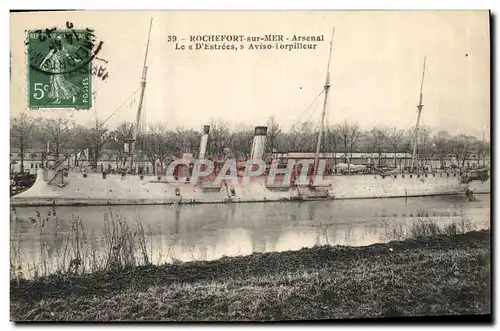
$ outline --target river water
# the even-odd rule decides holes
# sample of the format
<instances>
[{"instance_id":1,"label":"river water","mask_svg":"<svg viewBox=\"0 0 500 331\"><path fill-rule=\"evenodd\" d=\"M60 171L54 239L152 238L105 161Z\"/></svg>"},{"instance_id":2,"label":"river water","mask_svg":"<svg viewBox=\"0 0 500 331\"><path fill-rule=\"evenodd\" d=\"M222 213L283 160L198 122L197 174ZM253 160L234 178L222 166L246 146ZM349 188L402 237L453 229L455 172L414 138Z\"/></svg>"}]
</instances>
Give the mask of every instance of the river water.
<instances>
[{"instance_id":1,"label":"river water","mask_svg":"<svg viewBox=\"0 0 500 331\"><path fill-rule=\"evenodd\" d=\"M325 244L359 246L388 241L396 238L389 236L396 229L407 229L414 222L431 219L442 225L465 220L470 229L490 228L490 195L476 195L475 200L470 202L465 196L450 196L411 198L292 202L203 205L149 206L55 207L55 214L53 207L13 207L11 214L11 263L17 268L22 267L24 277L33 274L43 256L46 262L45 273L53 272L56 265L69 256L68 237L76 235L71 226L77 220L81 220L82 227L86 243L91 240L92 251L105 251L105 228L110 216L126 221L133 229L139 220L143 226L146 249L153 263L171 262L175 259L183 261L216 259L225 256L235 256L263 252L293 250Z\"/></svg>"}]
</instances>

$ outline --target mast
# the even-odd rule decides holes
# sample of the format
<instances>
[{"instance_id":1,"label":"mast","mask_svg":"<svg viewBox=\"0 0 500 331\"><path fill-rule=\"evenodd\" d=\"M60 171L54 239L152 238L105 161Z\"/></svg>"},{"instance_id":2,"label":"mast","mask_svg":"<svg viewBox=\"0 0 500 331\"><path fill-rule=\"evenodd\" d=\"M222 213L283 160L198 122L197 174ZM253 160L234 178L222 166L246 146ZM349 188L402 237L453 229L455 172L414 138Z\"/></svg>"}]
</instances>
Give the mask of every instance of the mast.
<instances>
[{"instance_id":1,"label":"mast","mask_svg":"<svg viewBox=\"0 0 500 331\"><path fill-rule=\"evenodd\" d=\"M426 62L426 57L424 57L424 61L423 68L421 84L419 99L419 103L417 106L418 113L417 116L417 120L415 128L413 147L412 155L411 170L413 173L414 164L416 157L417 148L418 140L419 127L421 118L421 114L423 106L422 102L423 100L423 86L425 74Z\"/></svg>"},{"instance_id":2,"label":"mast","mask_svg":"<svg viewBox=\"0 0 500 331\"><path fill-rule=\"evenodd\" d=\"M147 42L145 55L143 67L142 76L140 84L141 88L140 96L137 113L136 117L135 128L133 128L132 135L133 133L130 151L131 155L130 164L130 169L133 170L133 162L135 149L135 145L139 129L142 109L143 101L145 90L146 85L147 69L148 69L146 65L149 47L151 30L152 26L152 17L150 23Z\"/></svg>"},{"instance_id":3,"label":"mast","mask_svg":"<svg viewBox=\"0 0 500 331\"><path fill-rule=\"evenodd\" d=\"M328 61L326 77L324 88L324 95L325 93L322 112L321 117L321 122L318 137L315 155L314 164L314 175L316 175L319 163L319 155L324 128L324 122L327 106L328 97L328 93L330 88L330 66L331 58L335 28L333 28L332 33L332 38L330 44L329 56Z\"/></svg>"}]
</instances>

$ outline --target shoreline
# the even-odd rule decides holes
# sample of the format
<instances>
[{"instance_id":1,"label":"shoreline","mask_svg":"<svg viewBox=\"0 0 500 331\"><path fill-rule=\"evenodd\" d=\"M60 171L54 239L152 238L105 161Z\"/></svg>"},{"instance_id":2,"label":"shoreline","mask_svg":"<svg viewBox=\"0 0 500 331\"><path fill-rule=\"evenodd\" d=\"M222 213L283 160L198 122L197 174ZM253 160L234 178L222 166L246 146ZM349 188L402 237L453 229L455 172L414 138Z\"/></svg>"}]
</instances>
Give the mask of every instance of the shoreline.
<instances>
[{"instance_id":1,"label":"shoreline","mask_svg":"<svg viewBox=\"0 0 500 331\"><path fill-rule=\"evenodd\" d=\"M252 200L234 199L230 197L216 201L206 201L193 199L159 200L152 200L139 201L138 199L126 200L118 200L96 199L92 200L78 199L58 199L62 202L56 202L57 199L51 198L43 200L32 199L35 202L24 202L15 200L10 202L10 207L49 207L53 206L62 207L81 207L104 206L146 206L169 205L215 205L236 203L241 204L283 202L298 202L321 201L341 201L364 200L399 199L405 198L410 199L415 198L419 198L447 196L465 196L465 192L454 193L445 193L421 195L415 195L409 196L401 195L386 197L368 197L346 198L336 198L332 196L327 198L292 198L286 199L282 198L276 199L263 199L259 200L255 199ZM490 192L481 192L473 194L487 195L491 193Z\"/></svg>"},{"instance_id":2,"label":"shoreline","mask_svg":"<svg viewBox=\"0 0 500 331\"><path fill-rule=\"evenodd\" d=\"M71 277L56 275L30 280L10 281L11 321L79 321L148 320L191 321L254 321L362 318L379 317L484 314L491 313L490 229L459 234L391 242L360 247L336 246L321 246L277 253L260 253L239 257L225 257L212 261L199 261L157 266L151 265Z\"/></svg>"}]
</instances>

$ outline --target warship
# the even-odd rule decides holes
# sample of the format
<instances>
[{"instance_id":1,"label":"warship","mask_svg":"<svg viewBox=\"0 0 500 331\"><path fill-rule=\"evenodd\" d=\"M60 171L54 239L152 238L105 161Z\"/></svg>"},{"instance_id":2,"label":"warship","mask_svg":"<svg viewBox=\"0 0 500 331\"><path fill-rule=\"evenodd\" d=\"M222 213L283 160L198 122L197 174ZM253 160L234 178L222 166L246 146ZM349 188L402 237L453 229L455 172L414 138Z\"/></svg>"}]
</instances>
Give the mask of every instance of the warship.
<instances>
[{"instance_id":1,"label":"warship","mask_svg":"<svg viewBox=\"0 0 500 331\"><path fill-rule=\"evenodd\" d=\"M324 98L314 160L305 166L299 162L291 161L284 167L276 160L264 162L267 131L267 126L255 126L250 158L246 161L226 160L211 160L206 158L206 153L209 142L210 126L204 126L196 159L182 158L175 161L177 165L170 174L149 175L132 173L125 171L121 173L95 173L77 172L62 166L63 162L53 169L38 169L35 183L27 190L10 198L12 206L61 205L104 205L171 204L234 203L277 201L296 201L346 199L413 197L441 195L471 194L470 185L474 181L482 183L490 180L481 172L477 174L458 170L431 172L425 171L414 165L416 159L417 139L414 139L411 168L402 172L386 172L374 170L371 174L330 174L325 171L325 161L319 158L330 84L330 64L333 42L332 33L325 83L323 87ZM149 31L140 86L141 90L133 136L126 147L130 154L130 168L134 166L133 159L146 84L147 68L147 56L151 31L151 21ZM422 93L425 70L425 58L421 85L417 122L415 128L415 138L418 134L422 107ZM249 173L256 174L255 165L264 167L258 175L248 176ZM214 165L213 171L206 171L208 160ZM228 169L236 172L234 177L225 177Z\"/></svg>"}]
</instances>

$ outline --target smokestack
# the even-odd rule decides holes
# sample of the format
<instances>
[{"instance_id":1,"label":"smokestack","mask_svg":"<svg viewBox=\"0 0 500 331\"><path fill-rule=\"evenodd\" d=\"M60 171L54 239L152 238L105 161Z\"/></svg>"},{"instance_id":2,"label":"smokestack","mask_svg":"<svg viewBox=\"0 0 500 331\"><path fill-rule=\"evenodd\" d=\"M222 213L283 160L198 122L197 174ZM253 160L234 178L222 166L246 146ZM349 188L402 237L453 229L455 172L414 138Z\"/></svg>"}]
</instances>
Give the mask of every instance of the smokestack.
<instances>
[{"instance_id":1,"label":"smokestack","mask_svg":"<svg viewBox=\"0 0 500 331\"><path fill-rule=\"evenodd\" d=\"M198 159L204 159L208 142L208 138L210 129L210 126L208 125L204 125L203 132L202 136L201 137L199 152Z\"/></svg>"},{"instance_id":2,"label":"smokestack","mask_svg":"<svg viewBox=\"0 0 500 331\"><path fill-rule=\"evenodd\" d=\"M268 128L265 126L256 126L254 132L254 136L252 145L250 158L251 160L255 160L257 159L262 160L264 153L266 140L267 130Z\"/></svg>"}]
</instances>

